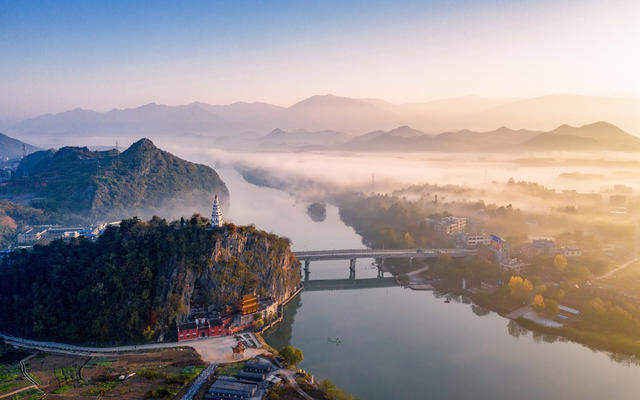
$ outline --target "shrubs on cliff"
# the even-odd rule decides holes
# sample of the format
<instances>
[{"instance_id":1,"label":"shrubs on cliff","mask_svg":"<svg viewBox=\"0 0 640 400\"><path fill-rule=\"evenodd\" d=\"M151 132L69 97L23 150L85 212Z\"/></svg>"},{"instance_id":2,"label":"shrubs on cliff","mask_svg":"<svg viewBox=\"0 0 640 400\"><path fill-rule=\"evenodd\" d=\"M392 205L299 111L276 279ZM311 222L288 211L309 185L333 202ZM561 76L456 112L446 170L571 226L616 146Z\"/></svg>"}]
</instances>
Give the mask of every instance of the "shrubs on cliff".
<instances>
[{"instance_id":1,"label":"shrubs on cliff","mask_svg":"<svg viewBox=\"0 0 640 400\"><path fill-rule=\"evenodd\" d=\"M210 230L206 228L207 220L195 216L190 220L171 223L156 217L146 223L135 218L122 221L119 228L111 227L96 241L81 239L68 242L56 241L47 246L35 246L33 250L15 252L0 262L4 277L0 282L0 330L25 337L86 343L132 343L158 339L162 335L166 340L175 335L175 325L188 311L189 303L195 300L221 305L236 301L241 295L252 291L282 297L299 285L299 264L290 251L288 240L250 227Z\"/></svg>"}]
</instances>

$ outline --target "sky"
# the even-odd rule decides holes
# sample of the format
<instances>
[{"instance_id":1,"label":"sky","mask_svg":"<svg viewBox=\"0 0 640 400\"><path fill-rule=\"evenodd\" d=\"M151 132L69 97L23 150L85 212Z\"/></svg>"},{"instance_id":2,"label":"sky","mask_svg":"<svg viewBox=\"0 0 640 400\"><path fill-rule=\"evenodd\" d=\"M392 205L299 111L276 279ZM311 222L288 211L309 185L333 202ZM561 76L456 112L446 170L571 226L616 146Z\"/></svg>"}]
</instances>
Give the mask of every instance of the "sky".
<instances>
[{"instance_id":1,"label":"sky","mask_svg":"<svg viewBox=\"0 0 640 400\"><path fill-rule=\"evenodd\" d=\"M80 107L102 111L155 102L174 105L201 101L219 105L239 101L261 101L287 106L312 95L329 93L353 97L381 98L398 103L471 95L494 97L528 97L558 93L640 96L640 0L519 1L515 0L355 1L144 1L22 1L4 0L0 2L0 119L16 119Z\"/></svg>"}]
</instances>

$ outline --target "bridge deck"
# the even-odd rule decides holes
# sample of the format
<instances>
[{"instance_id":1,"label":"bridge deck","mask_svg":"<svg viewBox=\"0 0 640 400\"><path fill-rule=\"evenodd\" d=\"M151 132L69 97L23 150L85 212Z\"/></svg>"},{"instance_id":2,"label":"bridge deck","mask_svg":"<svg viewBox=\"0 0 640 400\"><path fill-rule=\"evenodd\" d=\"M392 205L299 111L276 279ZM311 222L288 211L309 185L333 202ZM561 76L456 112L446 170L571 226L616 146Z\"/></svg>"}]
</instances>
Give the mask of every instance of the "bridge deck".
<instances>
[{"instance_id":1,"label":"bridge deck","mask_svg":"<svg viewBox=\"0 0 640 400\"><path fill-rule=\"evenodd\" d=\"M351 290L371 288L380 288L398 286L396 279L392 277L385 278L376 278L354 279L337 279L315 280L308 280L303 282L305 292L306 291L342 290Z\"/></svg>"},{"instance_id":2,"label":"bridge deck","mask_svg":"<svg viewBox=\"0 0 640 400\"><path fill-rule=\"evenodd\" d=\"M441 249L354 249L332 250L306 251L298 251L294 253L299 260L309 261L366 258L430 258L437 257L441 255L449 255L452 257L463 257L477 254L477 250L463 249L439 248Z\"/></svg>"}]
</instances>

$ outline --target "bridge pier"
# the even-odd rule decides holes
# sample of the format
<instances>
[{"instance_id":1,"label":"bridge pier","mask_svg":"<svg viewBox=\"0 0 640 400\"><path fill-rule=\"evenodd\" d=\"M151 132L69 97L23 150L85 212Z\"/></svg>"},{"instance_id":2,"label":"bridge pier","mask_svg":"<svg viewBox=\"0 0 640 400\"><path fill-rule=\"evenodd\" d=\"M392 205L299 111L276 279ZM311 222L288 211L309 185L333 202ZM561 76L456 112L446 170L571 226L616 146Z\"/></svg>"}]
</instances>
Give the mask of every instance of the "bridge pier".
<instances>
[{"instance_id":1,"label":"bridge pier","mask_svg":"<svg viewBox=\"0 0 640 400\"><path fill-rule=\"evenodd\" d=\"M304 281L309 281L310 271L310 260L305 260L304 263Z\"/></svg>"},{"instance_id":2,"label":"bridge pier","mask_svg":"<svg viewBox=\"0 0 640 400\"><path fill-rule=\"evenodd\" d=\"M356 275L356 260L355 258L351 258L350 261L350 267L349 265L350 274L349 279L355 279Z\"/></svg>"},{"instance_id":3,"label":"bridge pier","mask_svg":"<svg viewBox=\"0 0 640 400\"><path fill-rule=\"evenodd\" d=\"M413 264L413 259L415 258L411 257L409 259L409 265L412 266Z\"/></svg>"},{"instance_id":4,"label":"bridge pier","mask_svg":"<svg viewBox=\"0 0 640 400\"><path fill-rule=\"evenodd\" d=\"M384 269L383 271L384 263L384 258L378 260L377 267L378 274L377 277L379 278L383 278L384 276Z\"/></svg>"}]
</instances>

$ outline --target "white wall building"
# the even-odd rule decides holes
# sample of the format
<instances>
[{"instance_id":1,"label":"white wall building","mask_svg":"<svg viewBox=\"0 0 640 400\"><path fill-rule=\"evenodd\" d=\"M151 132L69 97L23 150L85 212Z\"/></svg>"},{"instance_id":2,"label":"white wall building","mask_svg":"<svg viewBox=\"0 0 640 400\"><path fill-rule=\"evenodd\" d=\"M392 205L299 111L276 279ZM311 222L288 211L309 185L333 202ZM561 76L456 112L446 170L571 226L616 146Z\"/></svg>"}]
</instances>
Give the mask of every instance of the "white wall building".
<instances>
[{"instance_id":1,"label":"white wall building","mask_svg":"<svg viewBox=\"0 0 640 400\"><path fill-rule=\"evenodd\" d=\"M434 230L438 233L445 235L453 235L466 232L467 219L463 217L456 217L450 216L440 219L434 226Z\"/></svg>"},{"instance_id":2,"label":"white wall building","mask_svg":"<svg viewBox=\"0 0 640 400\"><path fill-rule=\"evenodd\" d=\"M488 234L470 234L467 233L463 234L459 234L458 237L459 242L465 247L469 247L474 248L480 245L487 245L487 246L491 244L491 236Z\"/></svg>"},{"instance_id":3,"label":"white wall building","mask_svg":"<svg viewBox=\"0 0 640 400\"><path fill-rule=\"evenodd\" d=\"M573 248L565 247L562 254L566 257L578 257L582 256L582 250L578 248Z\"/></svg>"}]
</instances>

